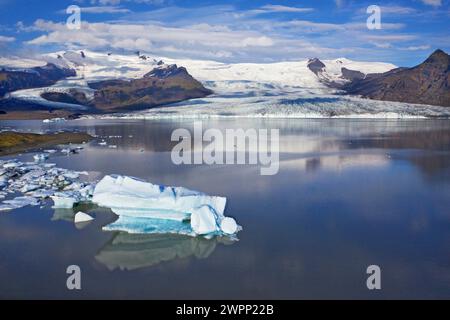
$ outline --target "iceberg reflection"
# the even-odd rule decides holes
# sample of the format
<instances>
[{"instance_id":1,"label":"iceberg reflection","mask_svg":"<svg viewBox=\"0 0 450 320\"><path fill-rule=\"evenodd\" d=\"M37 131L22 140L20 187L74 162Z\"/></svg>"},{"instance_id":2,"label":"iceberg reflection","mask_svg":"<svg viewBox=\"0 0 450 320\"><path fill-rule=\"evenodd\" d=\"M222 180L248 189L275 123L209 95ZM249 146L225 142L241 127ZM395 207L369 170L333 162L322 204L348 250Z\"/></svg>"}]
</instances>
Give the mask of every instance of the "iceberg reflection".
<instances>
[{"instance_id":1,"label":"iceberg reflection","mask_svg":"<svg viewBox=\"0 0 450 320\"><path fill-rule=\"evenodd\" d=\"M120 232L106 245L99 251L95 258L107 267L111 271L116 269L125 270L133 270L153 266L163 262L190 257L193 256L199 259L207 258L215 249L217 242L228 243L234 243L231 240L220 238L207 239L202 237L193 237L175 234L132 234Z\"/></svg>"}]
</instances>

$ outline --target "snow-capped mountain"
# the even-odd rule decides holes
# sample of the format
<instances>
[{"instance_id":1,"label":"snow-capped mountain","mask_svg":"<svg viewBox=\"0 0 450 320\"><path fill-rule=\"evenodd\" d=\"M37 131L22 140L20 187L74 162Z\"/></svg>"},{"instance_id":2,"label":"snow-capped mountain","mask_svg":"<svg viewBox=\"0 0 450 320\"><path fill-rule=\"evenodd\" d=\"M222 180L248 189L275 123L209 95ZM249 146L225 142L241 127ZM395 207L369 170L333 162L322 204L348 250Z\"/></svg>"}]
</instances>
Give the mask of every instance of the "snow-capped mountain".
<instances>
[{"instance_id":1,"label":"snow-capped mountain","mask_svg":"<svg viewBox=\"0 0 450 320\"><path fill-rule=\"evenodd\" d=\"M379 62L361 62L342 58L331 60L310 59L298 61L271 63L241 63L231 64L212 61L167 58L138 53L132 54L103 53L85 50L79 51L57 52L46 54L40 59L27 59L26 63L17 59L0 58L0 64L10 67L29 67L51 63L61 67L76 70L77 76L62 80L49 87L17 91L10 93L11 98L32 100L42 104L47 102L42 97L43 93L52 92L68 93L75 87L84 94L87 100L93 99L96 91L89 83L110 80L123 80L138 79L151 75L162 77L173 72L173 65L180 66L207 88L215 93L208 97L181 102L176 105L127 114L116 114L112 117L152 118L171 117L218 117L222 116L269 117L409 117L450 116L450 111L444 108L395 102L382 102L341 95L340 87L356 78L364 79L368 74L382 74L398 67L392 64ZM170 107L170 113L165 111Z\"/></svg>"},{"instance_id":2,"label":"snow-capped mountain","mask_svg":"<svg viewBox=\"0 0 450 320\"><path fill-rule=\"evenodd\" d=\"M85 50L81 51L56 52L44 55L42 59L49 63L52 63L61 67L75 69L79 79L90 81L109 79L130 79L142 77L152 69L159 66L176 64L185 67L193 77L207 84L214 84L217 90L217 83L224 82L252 82L280 87L287 87L325 89L328 87L321 82L321 78L339 81L342 77L342 68L359 71L365 74L374 73L382 73L397 67L389 63L367 62L358 62L343 58L332 60L323 60L325 67L320 76L315 75L308 67L310 60L261 64L244 63L230 64L211 61L179 59L174 59L133 54L128 55L109 53L102 53ZM0 60L0 65L7 65L12 66L19 65L24 66L23 61L13 59L8 61L4 58ZM42 65L42 61L29 59L26 64L28 67Z\"/></svg>"}]
</instances>

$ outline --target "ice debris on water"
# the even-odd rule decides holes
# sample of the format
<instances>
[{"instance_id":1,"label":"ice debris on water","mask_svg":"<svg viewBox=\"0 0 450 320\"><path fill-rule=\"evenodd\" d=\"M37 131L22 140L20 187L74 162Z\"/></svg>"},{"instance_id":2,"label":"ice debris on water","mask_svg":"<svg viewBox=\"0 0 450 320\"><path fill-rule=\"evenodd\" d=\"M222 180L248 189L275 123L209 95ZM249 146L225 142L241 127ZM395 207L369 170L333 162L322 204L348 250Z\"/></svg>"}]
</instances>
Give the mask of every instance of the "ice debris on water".
<instances>
[{"instance_id":1,"label":"ice debris on water","mask_svg":"<svg viewBox=\"0 0 450 320\"><path fill-rule=\"evenodd\" d=\"M53 118L51 119L45 119L41 122L46 123L54 123L67 121L63 118Z\"/></svg>"},{"instance_id":2,"label":"ice debris on water","mask_svg":"<svg viewBox=\"0 0 450 320\"><path fill-rule=\"evenodd\" d=\"M13 199L3 200L0 206L0 211L6 211L20 208L28 205L35 206L41 205L44 200L51 197L55 202L55 207L72 208L74 204L84 201L89 201L92 196L94 188L90 183L80 181L79 177L82 173L61 168L56 168L54 164L45 163L40 161L36 162L20 162L16 160L0 160L0 199L6 198L8 194L23 194Z\"/></svg>"},{"instance_id":3,"label":"ice debris on water","mask_svg":"<svg viewBox=\"0 0 450 320\"><path fill-rule=\"evenodd\" d=\"M48 159L48 154L42 153L41 154L37 154L33 156L33 159L37 162L42 161L46 161L44 160Z\"/></svg>"},{"instance_id":4,"label":"ice debris on water","mask_svg":"<svg viewBox=\"0 0 450 320\"><path fill-rule=\"evenodd\" d=\"M119 216L118 220L104 227L103 230L118 230L133 233L174 233L194 236L201 235L208 237L225 235L230 236L234 235L242 229L233 218L224 216L226 197L212 196L182 187L171 187L154 184L131 177L114 175L106 175L99 183L83 181L80 175L87 175L87 172L79 172L56 167L55 165L43 162L22 162L15 160L0 160L0 199L6 199L10 194L17 197L1 201L0 211L7 211L16 209L26 206L41 206L46 199L51 198L55 209L72 209L78 204L87 202L111 209L113 213ZM88 215L81 212L75 218L75 222L88 219Z\"/></svg>"}]
</instances>

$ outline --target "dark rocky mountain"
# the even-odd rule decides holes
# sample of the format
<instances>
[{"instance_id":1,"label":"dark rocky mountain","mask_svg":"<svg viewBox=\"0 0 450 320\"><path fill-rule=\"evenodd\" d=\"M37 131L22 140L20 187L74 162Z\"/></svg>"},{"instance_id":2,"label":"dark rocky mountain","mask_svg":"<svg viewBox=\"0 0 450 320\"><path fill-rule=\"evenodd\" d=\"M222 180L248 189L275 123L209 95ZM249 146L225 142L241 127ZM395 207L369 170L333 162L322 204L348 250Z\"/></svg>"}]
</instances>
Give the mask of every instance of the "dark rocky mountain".
<instances>
[{"instance_id":1,"label":"dark rocky mountain","mask_svg":"<svg viewBox=\"0 0 450 320\"><path fill-rule=\"evenodd\" d=\"M348 94L360 95L367 98L378 100L394 101L418 104L426 104L450 107L450 56L442 50L436 50L432 55L421 64L412 68L398 68L382 74L372 74L362 79L354 79L351 83L347 84L342 87Z\"/></svg>"},{"instance_id":2,"label":"dark rocky mountain","mask_svg":"<svg viewBox=\"0 0 450 320\"><path fill-rule=\"evenodd\" d=\"M191 76L184 67L177 67L177 65L157 67L148 73L142 78L130 80L126 80L104 81L90 84L90 87L96 90L92 104L95 108L105 112L111 112L123 110L138 109L149 108L165 104L173 103L195 98L201 98L210 95L212 92Z\"/></svg>"},{"instance_id":3,"label":"dark rocky mountain","mask_svg":"<svg viewBox=\"0 0 450 320\"><path fill-rule=\"evenodd\" d=\"M76 75L76 71L72 69L62 68L59 67L54 64L49 63L44 66L25 69L21 69L17 70L11 69L0 68L0 98L6 94L6 93L18 90L25 89L50 86L54 84L58 81L67 77L74 76Z\"/></svg>"},{"instance_id":4,"label":"dark rocky mountain","mask_svg":"<svg viewBox=\"0 0 450 320\"><path fill-rule=\"evenodd\" d=\"M342 76L340 76L344 79L352 81L365 79L364 78L367 76L365 74L359 71L356 71L348 69L344 67L342 69L341 67Z\"/></svg>"},{"instance_id":5,"label":"dark rocky mountain","mask_svg":"<svg viewBox=\"0 0 450 320\"><path fill-rule=\"evenodd\" d=\"M308 61L308 65L307 65L310 70L317 75L318 75L325 70L326 66L322 61L317 58L313 58Z\"/></svg>"},{"instance_id":6,"label":"dark rocky mountain","mask_svg":"<svg viewBox=\"0 0 450 320\"><path fill-rule=\"evenodd\" d=\"M41 96L50 101L74 103L91 106L95 112L114 112L149 108L166 104L173 103L195 98L201 98L210 95L212 92L191 76L184 67L179 67L176 65L160 65L139 79L125 80L119 79L107 80L89 83L89 87L95 91L93 100L87 101L84 94L75 90L71 90L65 93L55 92L47 92Z\"/></svg>"}]
</instances>

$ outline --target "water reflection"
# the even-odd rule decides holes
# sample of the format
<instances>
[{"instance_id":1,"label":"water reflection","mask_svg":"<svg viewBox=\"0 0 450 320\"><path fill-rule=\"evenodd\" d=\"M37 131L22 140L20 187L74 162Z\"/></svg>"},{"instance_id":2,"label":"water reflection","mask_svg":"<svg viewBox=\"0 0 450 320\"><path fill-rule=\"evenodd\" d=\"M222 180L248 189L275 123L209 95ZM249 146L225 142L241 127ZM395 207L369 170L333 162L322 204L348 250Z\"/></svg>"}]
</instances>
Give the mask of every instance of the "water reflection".
<instances>
[{"instance_id":1,"label":"water reflection","mask_svg":"<svg viewBox=\"0 0 450 320\"><path fill-rule=\"evenodd\" d=\"M98 253L95 258L110 270L120 269L121 270L132 270L154 266L161 263L177 259L184 259L192 256L198 259L204 259L210 256L216 247L217 243L232 244L233 241L221 238L206 239L202 237L193 237L181 235L169 234L131 234L120 232L114 236L112 240L103 247Z\"/></svg>"}]
</instances>

